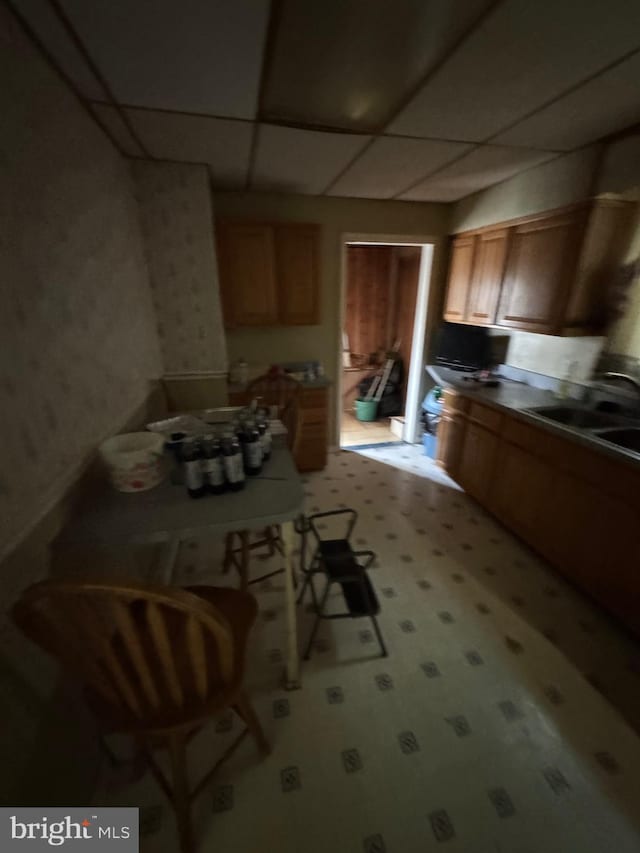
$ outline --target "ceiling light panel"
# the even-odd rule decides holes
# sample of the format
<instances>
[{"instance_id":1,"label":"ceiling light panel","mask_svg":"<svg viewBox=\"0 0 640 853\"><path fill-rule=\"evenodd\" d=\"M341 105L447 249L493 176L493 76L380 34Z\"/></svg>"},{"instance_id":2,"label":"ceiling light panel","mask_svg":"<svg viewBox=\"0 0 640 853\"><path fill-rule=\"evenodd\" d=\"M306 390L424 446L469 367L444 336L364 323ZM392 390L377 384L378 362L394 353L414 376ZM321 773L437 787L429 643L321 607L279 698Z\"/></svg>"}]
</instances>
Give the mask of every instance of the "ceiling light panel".
<instances>
[{"instance_id":1,"label":"ceiling light panel","mask_svg":"<svg viewBox=\"0 0 640 853\"><path fill-rule=\"evenodd\" d=\"M254 118L256 106L269 6L266 0L163 0L62 0L66 12L119 102L131 105L213 114L236 118Z\"/></svg>"},{"instance_id":2,"label":"ceiling light panel","mask_svg":"<svg viewBox=\"0 0 640 853\"><path fill-rule=\"evenodd\" d=\"M382 199L391 197L400 192L413 182L433 171L472 148L469 144L431 140L423 140L393 137L381 137L374 141L329 190L331 195Z\"/></svg>"},{"instance_id":3,"label":"ceiling light panel","mask_svg":"<svg viewBox=\"0 0 640 853\"><path fill-rule=\"evenodd\" d=\"M297 122L366 132L379 129L386 122L415 85L447 53L458 38L491 4L491 0L467 0L462 4L432 0L323 0L319 2L301 2L297 0L283 0L266 84L262 118Z\"/></svg>"},{"instance_id":4,"label":"ceiling light panel","mask_svg":"<svg viewBox=\"0 0 640 853\"><path fill-rule=\"evenodd\" d=\"M398 197L404 200L427 201L454 201L506 179L516 174L554 157L552 153L497 146L481 146L450 165L446 166L436 174L426 179Z\"/></svg>"},{"instance_id":5,"label":"ceiling light panel","mask_svg":"<svg viewBox=\"0 0 640 853\"><path fill-rule=\"evenodd\" d=\"M332 180L369 141L371 137L351 134L310 131L263 124L259 127L252 186L257 189L306 194L321 194Z\"/></svg>"},{"instance_id":6,"label":"ceiling light panel","mask_svg":"<svg viewBox=\"0 0 640 853\"><path fill-rule=\"evenodd\" d=\"M18 0L17 10L26 21L59 67L75 85L80 93L89 99L100 100L105 99L105 93L99 81L95 78L88 65L69 35L49 0Z\"/></svg>"},{"instance_id":7,"label":"ceiling light panel","mask_svg":"<svg viewBox=\"0 0 640 853\"><path fill-rule=\"evenodd\" d=\"M627 127L640 121L640 52L584 85L495 138L496 143L508 145L521 145L562 150L570 150Z\"/></svg>"},{"instance_id":8,"label":"ceiling light panel","mask_svg":"<svg viewBox=\"0 0 640 853\"><path fill-rule=\"evenodd\" d=\"M214 185L221 188L238 188L244 186L248 168L253 126L250 122L194 116L176 113L165 113L151 110L127 109L127 113L134 128L151 155L155 158L208 164Z\"/></svg>"},{"instance_id":9,"label":"ceiling light panel","mask_svg":"<svg viewBox=\"0 0 640 853\"><path fill-rule=\"evenodd\" d=\"M440 68L392 123L386 132L418 136L483 141L502 131L522 117L636 47L640 30L640 2L636 0L611 0L607 2L558 2L554 0L510 0L497 6L452 56Z\"/></svg>"}]
</instances>

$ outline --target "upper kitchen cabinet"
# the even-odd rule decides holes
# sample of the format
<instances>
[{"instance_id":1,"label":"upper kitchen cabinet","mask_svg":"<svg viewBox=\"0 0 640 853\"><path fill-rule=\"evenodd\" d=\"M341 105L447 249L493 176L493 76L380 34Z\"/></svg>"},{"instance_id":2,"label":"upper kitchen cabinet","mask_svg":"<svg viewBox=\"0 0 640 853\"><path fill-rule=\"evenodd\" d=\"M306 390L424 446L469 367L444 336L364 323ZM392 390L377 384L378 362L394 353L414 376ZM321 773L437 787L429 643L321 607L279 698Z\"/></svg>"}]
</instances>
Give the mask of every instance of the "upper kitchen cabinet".
<instances>
[{"instance_id":1,"label":"upper kitchen cabinet","mask_svg":"<svg viewBox=\"0 0 640 853\"><path fill-rule=\"evenodd\" d=\"M496 322L500 326L550 334L558 334L563 326L563 313L576 268L580 244L584 229L584 212L578 209L564 214L550 217L546 216L516 226L512 229L511 242Z\"/></svg>"},{"instance_id":2,"label":"upper kitchen cabinet","mask_svg":"<svg viewBox=\"0 0 640 853\"><path fill-rule=\"evenodd\" d=\"M311 325L318 322L319 280L318 245L319 226L305 224L225 222L217 221L216 226L221 294L226 328L286 325Z\"/></svg>"},{"instance_id":3,"label":"upper kitchen cabinet","mask_svg":"<svg viewBox=\"0 0 640 853\"><path fill-rule=\"evenodd\" d=\"M632 206L622 201L599 199L558 211L540 214L465 233L455 238L450 265L449 285L444 319L476 325L487 325L557 335L601 334L608 315L608 301L617 266L621 262L628 239ZM467 285L463 304L461 283L454 287L461 279L461 261L455 250L456 243L473 249L467 250L465 274ZM450 310L450 296L455 310Z\"/></svg>"},{"instance_id":4,"label":"upper kitchen cabinet","mask_svg":"<svg viewBox=\"0 0 640 853\"><path fill-rule=\"evenodd\" d=\"M475 245L476 239L474 235L455 237L452 243L450 266L444 312L444 319L453 322L465 321L474 260Z\"/></svg>"},{"instance_id":5,"label":"upper kitchen cabinet","mask_svg":"<svg viewBox=\"0 0 640 853\"><path fill-rule=\"evenodd\" d=\"M477 243L473 273L465 318L468 322L477 325L495 325L503 277L509 237L509 229L502 228L483 232L476 237Z\"/></svg>"},{"instance_id":6,"label":"upper kitchen cabinet","mask_svg":"<svg viewBox=\"0 0 640 853\"><path fill-rule=\"evenodd\" d=\"M318 276L318 242L319 226L292 224L276 227L276 249L279 301L279 312L280 322L286 325L308 325L317 324L319 311L318 300L319 295Z\"/></svg>"}]
</instances>

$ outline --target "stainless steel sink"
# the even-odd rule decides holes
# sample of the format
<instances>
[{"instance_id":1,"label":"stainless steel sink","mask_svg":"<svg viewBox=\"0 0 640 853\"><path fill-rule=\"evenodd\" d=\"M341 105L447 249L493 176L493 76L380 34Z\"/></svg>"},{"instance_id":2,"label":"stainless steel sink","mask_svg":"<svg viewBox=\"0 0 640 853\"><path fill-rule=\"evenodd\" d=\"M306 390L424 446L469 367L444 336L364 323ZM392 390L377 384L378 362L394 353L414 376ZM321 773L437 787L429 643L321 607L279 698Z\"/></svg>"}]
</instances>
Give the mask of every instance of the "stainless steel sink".
<instances>
[{"instance_id":1,"label":"stainless steel sink","mask_svg":"<svg viewBox=\"0 0 640 853\"><path fill-rule=\"evenodd\" d=\"M640 452L640 427L630 427L624 428L603 430L597 433L598 437L618 446L622 448L628 449L633 451Z\"/></svg>"},{"instance_id":2,"label":"stainless steel sink","mask_svg":"<svg viewBox=\"0 0 640 853\"><path fill-rule=\"evenodd\" d=\"M619 416L572 406L548 406L531 409L532 413L557 423L577 428L588 429L594 429L617 426L624 423L626 419Z\"/></svg>"}]
</instances>

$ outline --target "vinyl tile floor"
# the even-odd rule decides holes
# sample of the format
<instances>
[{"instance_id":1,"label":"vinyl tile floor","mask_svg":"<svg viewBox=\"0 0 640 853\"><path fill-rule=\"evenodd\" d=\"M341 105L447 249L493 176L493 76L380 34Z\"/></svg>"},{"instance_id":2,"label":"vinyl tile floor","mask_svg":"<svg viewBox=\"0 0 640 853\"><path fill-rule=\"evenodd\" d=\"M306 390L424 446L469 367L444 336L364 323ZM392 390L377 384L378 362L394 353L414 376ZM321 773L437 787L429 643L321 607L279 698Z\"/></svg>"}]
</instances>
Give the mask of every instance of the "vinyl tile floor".
<instances>
[{"instance_id":1,"label":"vinyl tile floor","mask_svg":"<svg viewBox=\"0 0 640 853\"><path fill-rule=\"evenodd\" d=\"M261 610L248 649L246 686L274 749L262 760L253 742L247 737L193 806L199 850L220 853L327 853L413 853L444 850L471 853L636 853L640 848L640 739L631 724L640 727L638 645L604 614L486 514L415 447L403 446L331 454L327 469L305 478L306 513L349 506L359 511L353 542L378 554L370 575L381 604L379 623L390 654L382 659L369 619L323 621L309 662L302 664L302 689L287 693L282 687L286 632L282 575L252 586ZM168 853L178 850L173 814L149 773L126 786L107 774L95 803L141 806L142 851ZM182 546L177 574L184 583L230 584L234 578L220 574L221 542L193 541ZM226 712L197 734L189 749L194 782L240 732L241 720ZM300 645L307 639L313 618L307 605L299 608ZM253 564L257 575L279 565L276 559ZM340 607L340 593L331 606Z\"/></svg>"}]
</instances>

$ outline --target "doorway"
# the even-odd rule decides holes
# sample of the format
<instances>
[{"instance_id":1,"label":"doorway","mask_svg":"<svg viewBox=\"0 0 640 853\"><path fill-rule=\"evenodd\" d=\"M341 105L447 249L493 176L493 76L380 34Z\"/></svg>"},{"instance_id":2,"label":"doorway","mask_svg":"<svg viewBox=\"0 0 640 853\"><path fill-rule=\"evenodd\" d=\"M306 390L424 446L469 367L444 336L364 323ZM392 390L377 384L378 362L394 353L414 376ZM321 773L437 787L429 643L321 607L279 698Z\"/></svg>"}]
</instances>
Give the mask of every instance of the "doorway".
<instances>
[{"instance_id":1,"label":"doorway","mask_svg":"<svg viewBox=\"0 0 640 853\"><path fill-rule=\"evenodd\" d=\"M340 358L342 366L338 392L338 427L341 448L353 448L416 441L418 429L420 393L423 386L423 363L426 314L434 244L412 242L386 237L372 238L366 239L345 239L343 250L341 317L342 332Z\"/></svg>"}]
</instances>

